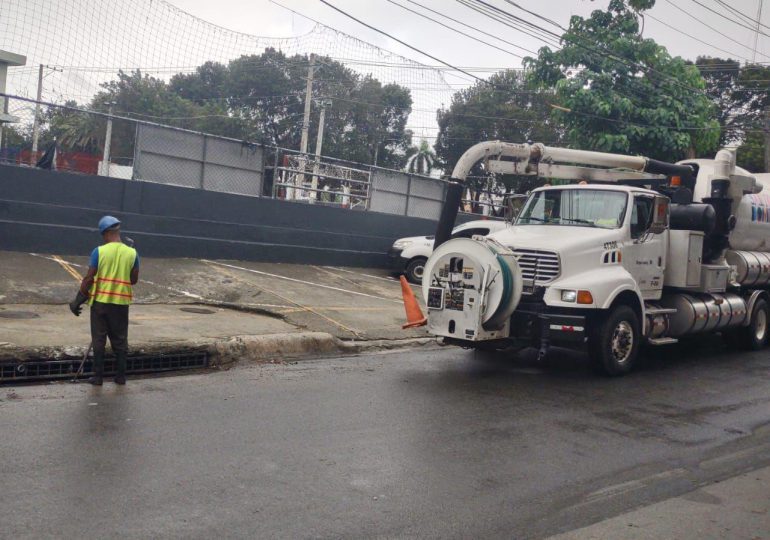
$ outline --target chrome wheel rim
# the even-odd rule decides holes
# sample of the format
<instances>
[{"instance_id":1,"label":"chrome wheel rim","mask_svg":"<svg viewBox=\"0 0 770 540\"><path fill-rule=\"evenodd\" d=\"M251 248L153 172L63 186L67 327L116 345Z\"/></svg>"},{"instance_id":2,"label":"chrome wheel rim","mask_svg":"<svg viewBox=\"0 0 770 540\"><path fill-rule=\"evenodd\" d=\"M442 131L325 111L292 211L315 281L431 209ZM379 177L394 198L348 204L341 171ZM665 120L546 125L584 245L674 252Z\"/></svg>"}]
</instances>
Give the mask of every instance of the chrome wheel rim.
<instances>
[{"instance_id":1,"label":"chrome wheel rim","mask_svg":"<svg viewBox=\"0 0 770 540\"><path fill-rule=\"evenodd\" d=\"M424 272L424 265L419 265L414 267L413 272L414 276L419 279L422 279Z\"/></svg>"},{"instance_id":2,"label":"chrome wheel rim","mask_svg":"<svg viewBox=\"0 0 770 540\"><path fill-rule=\"evenodd\" d=\"M759 341L764 341L767 330L767 312L763 309L759 309L756 315L755 330L755 338Z\"/></svg>"},{"instance_id":3,"label":"chrome wheel rim","mask_svg":"<svg viewBox=\"0 0 770 540\"><path fill-rule=\"evenodd\" d=\"M634 343L634 335L633 328L629 322L625 321L620 321L616 326L613 332L611 340L611 350L614 360L619 364L624 364L630 358Z\"/></svg>"}]
</instances>

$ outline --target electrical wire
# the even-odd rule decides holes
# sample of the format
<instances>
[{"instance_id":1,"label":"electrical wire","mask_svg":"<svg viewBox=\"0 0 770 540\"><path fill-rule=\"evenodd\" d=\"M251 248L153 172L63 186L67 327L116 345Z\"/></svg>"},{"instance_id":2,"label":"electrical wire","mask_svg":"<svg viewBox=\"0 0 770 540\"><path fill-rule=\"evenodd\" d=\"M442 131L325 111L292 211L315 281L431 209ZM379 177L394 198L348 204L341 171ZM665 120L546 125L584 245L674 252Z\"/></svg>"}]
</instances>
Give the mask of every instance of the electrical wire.
<instances>
[{"instance_id":1,"label":"electrical wire","mask_svg":"<svg viewBox=\"0 0 770 540\"><path fill-rule=\"evenodd\" d=\"M429 58L468 76L479 81L483 81L484 80L434 56L419 49L401 40L392 35L364 22L332 4L326 0L318 0L334 10L356 22L401 44Z\"/></svg>"},{"instance_id":2,"label":"electrical wire","mask_svg":"<svg viewBox=\"0 0 770 540\"><path fill-rule=\"evenodd\" d=\"M720 35L728 39L732 42L740 46L749 50L752 50L752 48L737 41L732 37L705 22L694 15L690 12L678 6L671 0L664 0L669 4L692 19ZM748 61L748 58L737 54L728 52L728 54L732 54ZM760 54L766 58L770 58L770 56L761 53ZM684 34L681 29L673 28L677 31ZM709 45L712 47L718 49L715 45ZM650 14L646 15L654 19ZM726 53L723 49L719 49Z\"/></svg>"}]
</instances>

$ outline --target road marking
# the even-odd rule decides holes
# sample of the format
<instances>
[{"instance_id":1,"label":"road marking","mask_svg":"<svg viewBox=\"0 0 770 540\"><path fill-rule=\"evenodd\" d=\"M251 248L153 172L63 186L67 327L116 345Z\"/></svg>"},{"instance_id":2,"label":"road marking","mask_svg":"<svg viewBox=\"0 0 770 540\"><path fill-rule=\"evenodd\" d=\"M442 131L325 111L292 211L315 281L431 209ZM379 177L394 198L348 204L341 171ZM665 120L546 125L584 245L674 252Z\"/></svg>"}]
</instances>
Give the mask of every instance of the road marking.
<instances>
[{"instance_id":1,"label":"road marking","mask_svg":"<svg viewBox=\"0 0 770 540\"><path fill-rule=\"evenodd\" d=\"M312 267L318 270L326 273L336 278L341 279L347 282L357 286L359 284L348 278L323 267L313 265Z\"/></svg>"},{"instance_id":2,"label":"road marking","mask_svg":"<svg viewBox=\"0 0 770 540\"><path fill-rule=\"evenodd\" d=\"M219 266L225 267L280 279L293 282L336 291L354 295L376 299L399 304L402 303L401 301L374 295L359 292L341 288L330 286L312 282L288 277L261 271L220 262L204 259L200 259L204 262Z\"/></svg>"},{"instance_id":3,"label":"road marking","mask_svg":"<svg viewBox=\"0 0 770 540\"><path fill-rule=\"evenodd\" d=\"M357 272L338 267L325 267L328 268L332 268L332 269L356 275L359 275L376 279L389 282L390 283L395 284L399 282L399 280L395 278L389 277L385 277L372 275L360 272Z\"/></svg>"},{"instance_id":4,"label":"road marking","mask_svg":"<svg viewBox=\"0 0 770 540\"><path fill-rule=\"evenodd\" d=\"M220 267L215 267L216 270L238 281L244 282L264 292L275 295L285 301L295 305L303 310L314 314L342 329L351 333L359 338L363 337L359 331L348 326L309 307L283 296L278 293L246 281L231 271ZM203 261L211 265L216 265L243 270L250 270L248 269L207 260L203 259ZM262 272L255 271L257 274Z\"/></svg>"},{"instance_id":5,"label":"road marking","mask_svg":"<svg viewBox=\"0 0 770 540\"><path fill-rule=\"evenodd\" d=\"M52 261L57 262L56 258L38 254L36 253L29 253L29 255L41 258ZM83 266L82 265L68 261L65 260L66 263L73 267L81 268Z\"/></svg>"},{"instance_id":6,"label":"road marking","mask_svg":"<svg viewBox=\"0 0 770 540\"><path fill-rule=\"evenodd\" d=\"M60 265L66 271L78 282L82 282L83 276L76 270L66 261L62 259L59 256L55 255L51 258Z\"/></svg>"}]
</instances>

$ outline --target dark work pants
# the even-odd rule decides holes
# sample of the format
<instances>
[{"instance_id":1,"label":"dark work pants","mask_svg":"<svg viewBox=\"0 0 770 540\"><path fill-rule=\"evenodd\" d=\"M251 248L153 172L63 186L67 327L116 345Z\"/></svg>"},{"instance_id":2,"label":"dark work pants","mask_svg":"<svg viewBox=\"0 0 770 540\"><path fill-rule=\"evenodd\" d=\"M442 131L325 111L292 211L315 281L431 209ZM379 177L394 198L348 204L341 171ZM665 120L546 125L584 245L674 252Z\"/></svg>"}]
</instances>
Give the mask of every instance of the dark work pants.
<instances>
[{"instance_id":1,"label":"dark work pants","mask_svg":"<svg viewBox=\"0 0 770 540\"><path fill-rule=\"evenodd\" d=\"M128 342L129 306L95 302L91 305L90 317L92 342L94 357L95 371L101 372L107 339L109 337L111 346L119 362L118 371L125 370L125 360L128 349Z\"/></svg>"}]
</instances>

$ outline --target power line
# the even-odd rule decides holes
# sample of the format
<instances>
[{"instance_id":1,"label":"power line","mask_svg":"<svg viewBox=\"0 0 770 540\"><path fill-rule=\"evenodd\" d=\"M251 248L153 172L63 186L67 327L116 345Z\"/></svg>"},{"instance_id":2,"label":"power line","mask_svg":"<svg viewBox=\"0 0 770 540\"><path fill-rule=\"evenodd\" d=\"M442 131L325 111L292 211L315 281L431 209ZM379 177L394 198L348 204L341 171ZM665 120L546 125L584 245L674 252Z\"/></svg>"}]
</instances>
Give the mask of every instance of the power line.
<instances>
[{"instance_id":1,"label":"power line","mask_svg":"<svg viewBox=\"0 0 770 540\"><path fill-rule=\"evenodd\" d=\"M688 11L678 6L670 0L664 0L669 4L692 19L720 35L727 38L732 42L751 51L751 48L735 40L734 37L728 35L700 19ZM736 54L735 56L748 60L747 57ZM679 32L685 34L680 29L674 28ZM767 58L770 58L770 56L763 54L761 55ZM648 14L646 15L656 20L652 15ZM730 54L734 54L722 49L719 49ZM710 46L717 49L719 48L713 45ZM672 27L666 24L666 26Z\"/></svg>"},{"instance_id":2,"label":"power line","mask_svg":"<svg viewBox=\"0 0 770 540\"><path fill-rule=\"evenodd\" d=\"M392 0L385 0L388 2L405 10L435 23L441 26L473 40L520 59L524 58L521 55L495 45L457 29L449 26L427 15L418 12L412 9L402 5Z\"/></svg>"},{"instance_id":3,"label":"power line","mask_svg":"<svg viewBox=\"0 0 770 540\"><path fill-rule=\"evenodd\" d=\"M646 18L650 18L655 21L675 31L680 34L684 35L698 42L708 46L714 49L725 53L731 56L734 56L748 61L748 57L743 56L733 52L718 47L712 43L709 43L683 31L681 28L677 28L657 18L651 14L648 13L643 16Z\"/></svg>"},{"instance_id":4,"label":"power line","mask_svg":"<svg viewBox=\"0 0 770 540\"><path fill-rule=\"evenodd\" d=\"M343 15L372 30L386 36L403 45L421 54L470 77L479 81L483 81L484 80L447 62L444 61L421 50L387 33L364 22L332 4L326 0L319 0L319 1Z\"/></svg>"},{"instance_id":5,"label":"power line","mask_svg":"<svg viewBox=\"0 0 770 540\"><path fill-rule=\"evenodd\" d=\"M750 27L740 21L737 21L717 11L705 4L698 0L691 0L696 4L713 13L724 19L753 32L757 31L763 35L770 37L769 35L756 29Z\"/></svg>"},{"instance_id":6,"label":"power line","mask_svg":"<svg viewBox=\"0 0 770 540\"><path fill-rule=\"evenodd\" d=\"M432 13L443 16L443 17L461 25L467 28L470 28L487 36L532 54L537 54L536 51L533 51L522 46L494 35L488 32L458 20L447 15L439 12L415 1L416 0L407 0L408 2Z\"/></svg>"}]
</instances>

